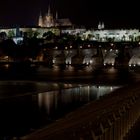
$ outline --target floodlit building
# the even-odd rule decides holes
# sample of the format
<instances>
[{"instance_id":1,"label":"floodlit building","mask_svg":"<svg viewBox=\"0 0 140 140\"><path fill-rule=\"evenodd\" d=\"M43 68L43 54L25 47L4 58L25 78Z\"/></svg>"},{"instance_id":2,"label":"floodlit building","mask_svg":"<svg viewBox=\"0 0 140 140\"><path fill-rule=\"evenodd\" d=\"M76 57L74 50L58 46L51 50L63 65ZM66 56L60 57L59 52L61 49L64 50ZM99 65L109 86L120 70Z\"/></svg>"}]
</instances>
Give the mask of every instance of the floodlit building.
<instances>
[{"instance_id":1,"label":"floodlit building","mask_svg":"<svg viewBox=\"0 0 140 140\"><path fill-rule=\"evenodd\" d=\"M125 41L123 42L127 41L129 42L131 41L135 42L133 41L139 41L140 39L140 33L139 29L102 29L98 30L100 29L94 30L96 29L92 29L90 30L80 30L83 32L79 32L79 34L83 40L88 38L89 40L93 40L101 42L110 42L108 41L116 42ZM67 29L67 33L73 34L73 33L77 34L75 33L77 32L71 32L71 30L68 31ZM63 32L65 32L64 30Z\"/></svg>"},{"instance_id":2,"label":"floodlit building","mask_svg":"<svg viewBox=\"0 0 140 140\"><path fill-rule=\"evenodd\" d=\"M49 5L47 14L43 16L40 12L40 14L38 22L38 26L43 27L57 27L61 26L59 27L64 26L72 26L72 24L70 20L70 19L67 18L61 19L58 18L58 14L56 11L55 17L51 12L50 6Z\"/></svg>"}]
</instances>

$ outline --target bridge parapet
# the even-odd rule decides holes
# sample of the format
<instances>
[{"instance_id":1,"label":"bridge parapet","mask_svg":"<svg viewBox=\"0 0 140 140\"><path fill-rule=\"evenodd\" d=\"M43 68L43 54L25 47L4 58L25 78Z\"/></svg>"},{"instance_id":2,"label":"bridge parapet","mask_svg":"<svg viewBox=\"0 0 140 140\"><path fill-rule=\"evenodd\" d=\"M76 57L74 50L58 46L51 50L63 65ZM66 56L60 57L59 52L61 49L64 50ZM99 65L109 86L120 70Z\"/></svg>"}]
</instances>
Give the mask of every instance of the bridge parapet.
<instances>
[{"instance_id":1,"label":"bridge parapet","mask_svg":"<svg viewBox=\"0 0 140 140\"><path fill-rule=\"evenodd\" d=\"M110 94L106 95L99 100L93 102L84 106L76 111L65 116L64 118L49 126L22 138L24 140L55 140L59 139L64 140L100 140L123 140L132 128L140 116L140 96L139 89L140 91L139 82L138 84L131 86L127 86L121 89L119 89L114 92Z\"/></svg>"}]
</instances>

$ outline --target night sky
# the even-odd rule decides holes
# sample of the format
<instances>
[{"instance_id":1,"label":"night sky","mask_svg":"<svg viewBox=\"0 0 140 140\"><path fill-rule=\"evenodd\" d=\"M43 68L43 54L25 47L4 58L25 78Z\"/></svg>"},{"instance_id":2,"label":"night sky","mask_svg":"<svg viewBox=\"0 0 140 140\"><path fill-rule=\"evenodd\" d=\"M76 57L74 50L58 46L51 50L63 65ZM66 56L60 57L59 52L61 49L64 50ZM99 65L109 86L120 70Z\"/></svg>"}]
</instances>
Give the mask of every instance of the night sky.
<instances>
[{"instance_id":1,"label":"night sky","mask_svg":"<svg viewBox=\"0 0 140 140\"><path fill-rule=\"evenodd\" d=\"M100 0L1 0L0 9L0 26L13 26L17 25L22 26L36 25L37 23L40 10L44 13L47 12L48 7L49 3L51 4L51 8L54 9L53 12L58 11L58 14L60 18L70 18L73 23L77 25L87 25L85 26L96 28L99 21L104 22L106 28L139 28L140 26L140 11L139 4L133 1L129 2L127 0L127 3L121 0L114 1L116 0L112 0L112 2Z\"/></svg>"}]
</instances>

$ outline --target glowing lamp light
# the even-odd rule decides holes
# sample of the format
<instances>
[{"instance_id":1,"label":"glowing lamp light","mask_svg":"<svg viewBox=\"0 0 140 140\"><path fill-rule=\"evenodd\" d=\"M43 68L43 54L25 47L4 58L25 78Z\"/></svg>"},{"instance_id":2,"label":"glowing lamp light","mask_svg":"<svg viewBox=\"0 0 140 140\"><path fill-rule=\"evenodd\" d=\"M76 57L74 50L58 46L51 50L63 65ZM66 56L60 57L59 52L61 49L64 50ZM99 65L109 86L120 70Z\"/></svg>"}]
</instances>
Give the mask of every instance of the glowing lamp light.
<instances>
[{"instance_id":1,"label":"glowing lamp light","mask_svg":"<svg viewBox=\"0 0 140 140\"><path fill-rule=\"evenodd\" d=\"M4 56L5 59L9 58L7 57L9 56Z\"/></svg>"},{"instance_id":2,"label":"glowing lamp light","mask_svg":"<svg viewBox=\"0 0 140 140\"><path fill-rule=\"evenodd\" d=\"M65 49L68 49L66 46Z\"/></svg>"},{"instance_id":3,"label":"glowing lamp light","mask_svg":"<svg viewBox=\"0 0 140 140\"><path fill-rule=\"evenodd\" d=\"M91 63L94 61L90 60L90 64Z\"/></svg>"},{"instance_id":4,"label":"glowing lamp light","mask_svg":"<svg viewBox=\"0 0 140 140\"><path fill-rule=\"evenodd\" d=\"M6 64L5 67L8 68L9 68L9 64Z\"/></svg>"},{"instance_id":5,"label":"glowing lamp light","mask_svg":"<svg viewBox=\"0 0 140 140\"><path fill-rule=\"evenodd\" d=\"M115 44L111 43L111 47L112 46Z\"/></svg>"},{"instance_id":6,"label":"glowing lamp light","mask_svg":"<svg viewBox=\"0 0 140 140\"><path fill-rule=\"evenodd\" d=\"M129 67L131 67L131 64L129 64Z\"/></svg>"},{"instance_id":7,"label":"glowing lamp light","mask_svg":"<svg viewBox=\"0 0 140 140\"><path fill-rule=\"evenodd\" d=\"M72 48L72 46L69 47Z\"/></svg>"},{"instance_id":8,"label":"glowing lamp light","mask_svg":"<svg viewBox=\"0 0 140 140\"><path fill-rule=\"evenodd\" d=\"M54 65L55 62L54 58L52 62L53 62Z\"/></svg>"},{"instance_id":9,"label":"glowing lamp light","mask_svg":"<svg viewBox=\"0 0 140 140\"><path fill-rule=\"evenodd\" d=\"M82 48L82 46L79 47Z\"/></svg>"}]
</instances>

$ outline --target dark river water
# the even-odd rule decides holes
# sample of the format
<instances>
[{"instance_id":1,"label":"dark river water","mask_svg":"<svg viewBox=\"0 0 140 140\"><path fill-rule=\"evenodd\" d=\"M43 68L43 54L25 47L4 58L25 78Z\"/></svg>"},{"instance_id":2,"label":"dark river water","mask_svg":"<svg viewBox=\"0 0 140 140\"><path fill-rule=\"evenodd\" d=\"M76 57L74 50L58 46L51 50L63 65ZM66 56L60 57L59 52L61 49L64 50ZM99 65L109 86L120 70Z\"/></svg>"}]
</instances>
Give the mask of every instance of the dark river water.
<instances>
[{"instance_id":1,"label":"dark river water","mask_svg":"<svg viewBox=\"0 0 140 140\"><path fill-rule=\"evenodd\" d=\"M127 84L130 84L136 81L139 81L140 77L139 72L135 72L134 70L130 70L126 68L118 68L120 69L112 68L103 68L98 70L90 69L90 67L84 68L83 70L79 69L74 69L70 67L69 69L62 69L54 68L53 70L49 69L40 69L39 72L26 75L15 74L13 73L5 76L3 73L1 75L4 80L0 81L0 139L5 140L12 139L12 137L20 137L28 134L44 126L48 125L53 122L62 117L66 114L73 111L77 108L92 101L100 99L101 96L108 94L120 87L121 87ZM9 81L8 78L13 79ZM18 78L15 80L14 78Z\"/></svg>"},{"instance_id":2,"label":"dark river water","mask_svg":"<svg viewBox=\"0 0 140 140\"><path fill-rule=\"evenodd\" d=\"M99 99L102 95L108 94L118 88L120 87L118 86L106 86L85 85L76 84L56 83L35 82L29 81L1 81L0 84L0 134L1 138L7 136L13 137L16 136L22 136L32 132L37 129L47 125L62 117L66 114L87 103L91 101Z\"/></svg>"}]
</instances>

